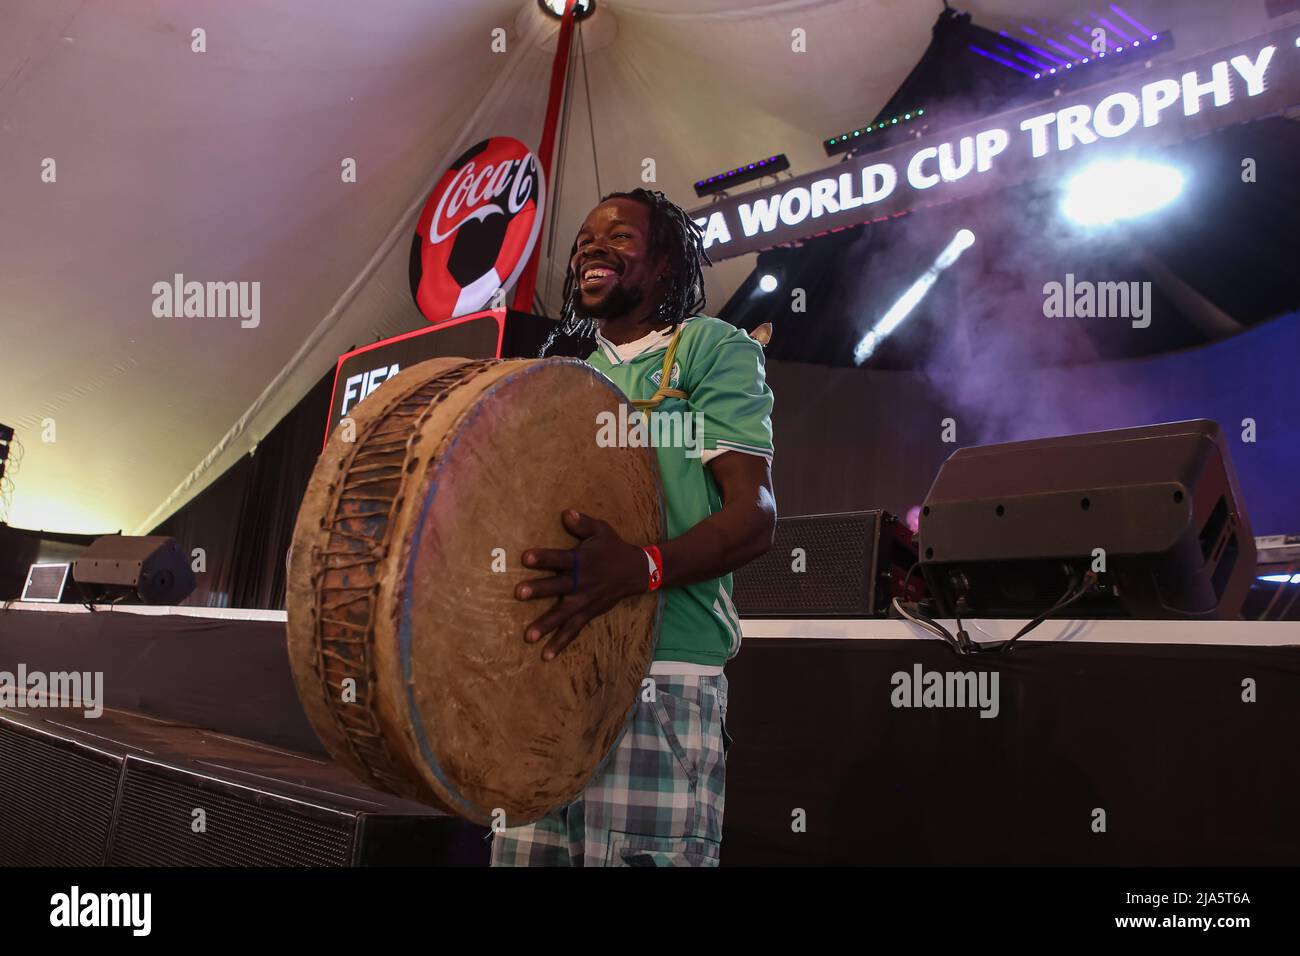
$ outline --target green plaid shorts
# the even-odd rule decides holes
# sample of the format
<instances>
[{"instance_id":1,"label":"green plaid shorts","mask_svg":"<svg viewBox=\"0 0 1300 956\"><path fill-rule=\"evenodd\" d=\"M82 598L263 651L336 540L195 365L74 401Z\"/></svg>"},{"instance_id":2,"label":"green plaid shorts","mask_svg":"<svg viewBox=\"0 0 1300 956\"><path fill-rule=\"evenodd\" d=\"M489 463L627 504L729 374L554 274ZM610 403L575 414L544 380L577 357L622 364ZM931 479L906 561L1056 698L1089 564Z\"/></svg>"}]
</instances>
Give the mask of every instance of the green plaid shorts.
<instances>
[{"instance_id":1,"label":"green plaid shorts","mask_svg":"<svg viewBox=\"0 0 1300 956\"><path fill-rule=\"evenodd\" d=\"M731 742L724 725L727 689L726 676L653 675L653 695L644 687L619 745L576 801L527 826L508 828L492 834L492 866L718 866L724 803L725 751Z\"/></svg>"}]
</instances>

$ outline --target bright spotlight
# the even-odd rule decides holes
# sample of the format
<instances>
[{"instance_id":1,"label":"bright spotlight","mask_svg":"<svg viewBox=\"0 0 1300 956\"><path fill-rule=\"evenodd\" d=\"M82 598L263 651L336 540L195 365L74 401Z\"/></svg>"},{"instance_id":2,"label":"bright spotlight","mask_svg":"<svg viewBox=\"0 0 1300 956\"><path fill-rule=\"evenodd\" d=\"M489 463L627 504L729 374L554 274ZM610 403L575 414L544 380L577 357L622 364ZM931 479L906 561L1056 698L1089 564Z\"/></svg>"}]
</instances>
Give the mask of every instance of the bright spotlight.
<instances>
[{"instance_id":1,"label":"bright spotlight","mask_svg":"<svg viewBox=\"0 0 1300 956\"><path fill-rule=\"evenodd\" d=\"M557 19L562 18L565 10L565 0L538 0L539 5L544 12ZM576 0L574 14L575 21L586 19L593 12L595 0Z\"/></svg>"},{"instance_id":2,"label":"bright spotlight","mask_svg":"<svg viewBox=\"0 0 1300 956\"><path fill-rule=\"evenodd\" d=\"M759 287L763 293L768 293L772 292L778 287L778 279L773 275L768 273L761 276L759 283Z\"/></svg>"},{"instance_id":3,"label":"bright spotlight","mask_svg":"<svg viewBox=\"0 0 1300 956\"><path fill-rule=\"evenodd\" d=\"M954 238L935 261L935 267L941 270L947 268L955 262L962 252L974 245L975 237L973 232L968 229L961 229L955 234Z\"/></svg>"},{"instance_id":4,"label":"bright spotlight","mask_svg":"<svg viewBox=\"0 0 1300 956\"><path fill-rule=\"evenodd\" d=\"M1078 173L1067 185L1062 211L1071 221L1086 226L1106 225L1147 215L1169 204L1181 194L1185 181L1184 175L1174 167L1133 159L1097 161Z\"/></svg>"},{"instance_id":5,"label":"bright spotlight","mask_svg":"<svg viewBox=\"0 0 1300 956\"><path fill-rule=\"evenodd\" d=\"M961 229L920 278L900 297L883 317L863 337L854 350L855 363L860 365L872 355L878 345L902 323L925 296L941 272L955 263L965 249L973 245L976 236L968 229Z\"/></svg>"}]
</instances>

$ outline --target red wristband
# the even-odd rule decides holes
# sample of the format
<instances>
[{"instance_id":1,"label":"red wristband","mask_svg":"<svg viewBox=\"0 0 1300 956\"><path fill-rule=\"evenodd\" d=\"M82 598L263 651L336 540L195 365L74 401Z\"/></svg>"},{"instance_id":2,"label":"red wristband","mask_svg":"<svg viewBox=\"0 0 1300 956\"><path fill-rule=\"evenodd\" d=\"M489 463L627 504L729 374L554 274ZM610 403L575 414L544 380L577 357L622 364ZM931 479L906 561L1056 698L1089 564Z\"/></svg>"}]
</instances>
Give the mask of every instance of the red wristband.
<instances>
[{"instance_id":1,"label":"red wristband","mask_svg":"<svg viewBox=\"0 0 1300 956\"><path fill-rule=\"evenodd\" d=\"M661 587L663 580L663 560L659 548L654 545L643 547L651 565L649 569L649 577L648 592L656 591Z\"/></svg>"}]
</instances>

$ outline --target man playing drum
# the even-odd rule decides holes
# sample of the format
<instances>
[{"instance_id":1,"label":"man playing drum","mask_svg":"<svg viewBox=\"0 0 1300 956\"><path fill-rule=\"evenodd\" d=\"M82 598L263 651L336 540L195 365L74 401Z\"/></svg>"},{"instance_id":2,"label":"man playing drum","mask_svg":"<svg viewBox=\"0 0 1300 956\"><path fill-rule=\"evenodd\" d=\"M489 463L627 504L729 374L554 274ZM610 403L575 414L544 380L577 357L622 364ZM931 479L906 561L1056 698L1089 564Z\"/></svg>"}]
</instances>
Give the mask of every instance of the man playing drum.
<instances>
[{"instance_id":1,"label":"man playing drum","mask_svg":"<svg viewBox=\"0 0 1300 956\"><path fill-rule=\"evenodd\" d=\"M594 335L595 349L587 360L621 389L649 421L664 489L667 533L665 541L625 541L599 516L568 510L559 519L579 543L571 550L533 548L523 553L523 564L551 574L518 585L518 599L555 602L525 630L524 640L540 643L543 660L555 659L589 622L628 597L664 588L660 636L651 669L652 685L641 692L621 743L577 800L532 824L493 833L492 865L718 865L724 801L727 683L722 666L740 649L740 624L731 600L732 572L770 548L776 517L771 475L773 396L765 381L762 347L743 331L699 311L705 306L702 265L708 263L698 226L660 192L638 189L609 195L586 217L573 245L564 287L564 332Z\"/></svg>"}]
</instances>

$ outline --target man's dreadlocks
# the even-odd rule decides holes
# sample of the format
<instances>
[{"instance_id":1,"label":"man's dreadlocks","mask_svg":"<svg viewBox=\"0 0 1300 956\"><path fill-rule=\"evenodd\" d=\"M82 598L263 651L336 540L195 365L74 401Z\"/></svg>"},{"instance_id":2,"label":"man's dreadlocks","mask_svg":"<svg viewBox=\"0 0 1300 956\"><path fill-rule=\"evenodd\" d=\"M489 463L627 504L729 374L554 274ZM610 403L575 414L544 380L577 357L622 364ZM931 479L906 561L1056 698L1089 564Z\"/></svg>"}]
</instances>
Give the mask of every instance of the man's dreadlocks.
<instances>
[{"instance_id":1,"label":"man's dreadlocks","mask_svg":"<svg viewBox=\"0 0 1300 956\"><path fill-rule=\"evenodd\" d=\"M632 199L646 204L650 210L649 256L667 251L670 281L667 292L656 313L656 318L676 326L705 307L705 291L702 266L712 264L704 248L702 231L686 212L660 191L637 188L627 192L613 192L602 198L602 203L615 198ZM597 328L595 320L579 317L576 312L580 289L571 261L578 247L576 237L569 255L563 290L564 303L559 324L553 331L539 354L544 357L558 336L579 340L594 339Z\"/></svg>"}]
</instances>

